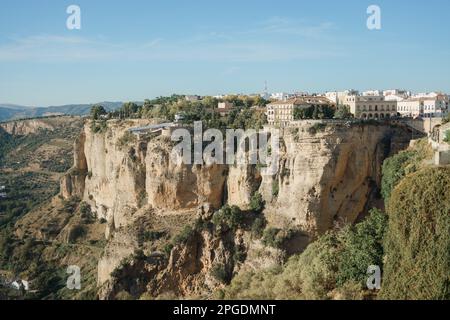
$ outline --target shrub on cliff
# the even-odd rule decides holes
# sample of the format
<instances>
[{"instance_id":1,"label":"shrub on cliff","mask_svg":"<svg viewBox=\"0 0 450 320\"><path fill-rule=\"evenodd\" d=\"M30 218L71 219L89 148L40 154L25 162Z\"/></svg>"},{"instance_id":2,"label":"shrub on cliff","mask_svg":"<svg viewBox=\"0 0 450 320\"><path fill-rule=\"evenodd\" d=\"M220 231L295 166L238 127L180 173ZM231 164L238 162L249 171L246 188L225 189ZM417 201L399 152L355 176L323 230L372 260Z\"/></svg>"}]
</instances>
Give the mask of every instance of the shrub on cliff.
<instances>
[{"instance_id":1,"label":"shrub on cliff","mask_svg":"<svg viewBox=\"0 0 450 320\"><path fill-rule=\"evenodd\" d=\"M257 272L241 273L232 280L231 284L224 292L225 299L330 299L336 296L341 298L350 297L360 299L365 295L364 286L367 279L367 268L371 265L382 265L383 250L382 245L382 240L387 224L387 215L377 210L372 210L369 218L353 227L347 227L338 231L332 231L320 237L316 241L309 245L303 253L291 257L285 265ZM278 229L267 229L263 240L276 246L280 245L283 233Z\"/></svg>"},{"instance_id":2,"label":"shrub on cliff","mask_svg":"<svg viewBox=\"0 0 450 320\"><path fill-rule=\"evenodd\" d=\"M86 228L82 225L74 225L69 231L68 238L68 243L74 243L80 238L86 235Z\"/></svg>"},{"instance_id":3,"label":"shrub on cliff","mask_svg":"<svg viewBox=\"0 0 450 320\"><path fill-rule=\"evenodd\" d=\"M432 157L432 152L428 144L427 140L419 140L413 148L399 153L385 160L383 164L382 171L383 175L381 193L386 203L388 202L392 191L399 182L408 174L416 172L420 167L421 162L425 159Z\"/></svg>"},{"instance_id":4,"label":"shrub on cliff","mask_svg":"<svg viewBox=\"0 0 450 320\"><path fill-rule=\"evenodd\" d=\"M262 241L265 246L274 247L272 248L277 248L281 245L280 240L277 236L281 231L281 229L275 228L267 228L263 233Z\"/></svg>"},{"instance_id":5,"label":"shrub on cliff","mask_svg":"<svg viewBox=\"0 0 450 320\"><path fill-rule=\"evenodd\" d=\"M117 146L121 149L125 147L136 143L137 141L137 139L135 135L128 131L126 131L123 135L123 136L119 138L117 142Z\"/></svg>"},{"instance_id":6,"label":"shrub on cliff","mask_svg":"<svg viewBox=\"0 0 450 320\"><path fill-rule=\"evenodd\" d=\"M385 244L386 260L381 295L382 299L450 299L450 188L450 168L427 168L407 177L400 183L394 191L388 205L389 223Z\"/></svg>"},{"instance_id":7,"label":"shrub on cliff","mask_svg":"<svg viewBox=\"0 0 450 320\"><path fill-rule=\"evenodd\" d=\"M211 270L211 275L218 281L224 284L229 283L230 279L230 276L226 270L225 266L221 264L216 264Z\"/></svg>"},{"instance_id":8,"label":"shrub on cliff","mask_svg":"<svg viewBox=\"0 0 450 320\"><path fill-rule=\"evenodd\" d=\"M258 213L262 212L265 204L261 194L259 192L255 192L251 198L250 205L250 209L255 212Z\"/></svg>"},{"instance_id":9,"label":"shrub on cliff","mask_svg":"<svg viewBox=\"0 0 450 320\"><path fill-rule=\"evenodd\" d=\"M280 275L274 290L277 297L285 299L327 299L329 294L336 286L336 282L340 249L340 243L338 238L335 233L328 233L320 238L309 246L303 253L290 259L283 273Z\"/></svg>"},{"instance_id":10,"label":"shrub on cliff","mask_svg":"<svg viewBox=\"0 0 450 320\"><path fill-rule=\"evenodd\" d=\"M382 170L383 174L381 192L383 197L387 202L389 199L392 191L398 183L406 174L406 169L407 165L413 157L414 157L415 153L411 151L405 151L385 160L383 164Z\"/></svg>"},{"instance_id":11,"label":"shrub on cliff","mask_svg":"<svg viewBox=\"0 0 450 320\"><path fill-rule=\"evenodd\" d=\"M179 234L174 237L173 242L174 245L181 244L185 244L190 238L194 233L196 231L190 226L185 226L185 227Z\"/></svg>"},{"instance_id":12,"label":"shrub on cliff","mask_svg":"<svg viewBox=\"0 0 450 320\"><path fill-rule=\"evenodd\" d=\"M444 142L448 142L446 143L450 144L450 130L449 130L445 132Z\"/></svg>"},{"instance_id":13,"label":"shrub on cliff","mask_svg":"<svg viewBox=\"0 0 450 320\"><path fill-rule=\"evenodd\" d=\"M231 206L226 205L214 214L212 220L213 224L218 228L222 228L224 227L229 229L234 230L240 227L243 223L244 217L240 209L236 206Z\"/></svg>"},{"instance_id":14,"label":"shrub on cliff","mask_svg":"<svg viewBox=\"0 0 450 320\"><path fill-rule=\"evenodd\" d=\"M93 120L91 124L91 129L94 134L99 134L104 133L107 129L107 122L104 120L97 121Z\"/></svg>"},{"instance_id":15,"label":"shrub on cliff","mask_svg":"<svg viewBox=\"0 0 450 320\"><path fill-rule=\"evenodd\" d=\"M347 282L352 281L365 285L367 278L367 270L370 265L383 266L383 238L387 229L388 219L386 214L374 208L367 219L345 231L341 232L341 237L344 249L340 257L339 272L337 279L339 285L343 285Z\"/></svg>"},{"instance_id":16,"label":"shrub on cliff","mask_svg":"<svg viewBox=\"0 0 450 320\"><path fill-rule=\"evenodd\" d=\"M259 217L254 220L254 221L251 228L252 236L257 239L258 239L262 238L267 222L265 218L263 217Z\"/></svg>"},{"instance_id":17,"label":"shrub on cliff","mask_svg":"<svg viewBox=\"0 0 450 320\"><path fill-rule=\"evenodd\" d=\"M302 254L291 257L284 267L279 266L256 272L247 272L241 273L233 279L230 286L226 288L224 298L230 299L327 299L328 293L335 287L338 256L338 240L333 232L321 237L307 248Z\"/></svg>"}]
</instances>

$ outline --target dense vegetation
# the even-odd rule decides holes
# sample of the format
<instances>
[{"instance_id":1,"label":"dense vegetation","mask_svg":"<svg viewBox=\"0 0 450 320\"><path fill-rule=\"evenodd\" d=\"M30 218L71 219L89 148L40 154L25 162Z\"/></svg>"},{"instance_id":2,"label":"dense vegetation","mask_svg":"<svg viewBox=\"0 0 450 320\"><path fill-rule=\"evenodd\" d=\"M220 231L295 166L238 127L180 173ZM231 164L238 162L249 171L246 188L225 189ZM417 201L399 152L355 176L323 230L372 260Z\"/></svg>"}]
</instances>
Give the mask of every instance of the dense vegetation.
<instances>
[{"instance_id":1,"label":"dense vegetation","mask_svg":"<svg viewBox=\"0 0 450 320\"><path fill-rule=\"evenodd\" d=\"M42 236L38 237L26 234L20 237L14 234L12 226L2 226L0 233L0 270L5 271L14 278L31 280L31 292L18 292L0 284L0 297L18 299L71 299L76 297L80 299L96 299L96 264L94 255L102 251L104 242L88 242L83 239L86 235L86 230L92 225L95 229L95 223L91 216L87 217L82 204L78 199L71 199L62 202L60 206L56 206L58 213L57 218L50 219L47 223L41 223L37 226ZM62 262L64 258L73 259L74 256L79 262L84 264L83 285L81 291L72 291L66 288L67 275L66 271L67 265ZM67 235L65 241L57 237L67 229ZM80 260L88 251L90 255L84 263ZM46 209L46 214L50 214Z\"/></svg>"},{"instance_id":2,"label":"dense vegetation","mask_svg":"<svg viewBox=\"0 0 450 320\"><path fill-rule=\"evenodd\" d=\"M229 96L221 100L211 97L207 97L198 101L187 101L184 96L177 95L173 95L169 97L161 97L151 100L147 100L141 105L132 102L126 103L119 109L108 113L106 118L125 119L129 118L150 119L161 119L170 121L174 121L177 115L181 117L181 122L185 124L191 124L195 121L203 121L207 127L222 129L229 128L238 129L245 129L249 128L260 129L266 122L266 117L263 111L252 107L265 106L268 102L259 97L237 96ZM234 109L229 112L225 115L221 115L217 107L220 101L226 101L234 104ZM91 116L95 121L106 114L105 109L100 106L94 106L91 111Z\"/></svg>"},{"instance_id":3,"label":"dense vegetation","mask_svg":"<svg viewBox=\"0 0 450 320\"><path fill-rule=\"evenodd\" d=\"M34 163L38 164L42 168L48 171L62 173L67 171L72 164L73 146L73 142L80 132L82 125L82 121L79 119L73 121L73 125L59 127L54 130L41 130L34 134L19 136L12 136L0 129L0 160L1 158L0 170L2 167L17 170L23 169ZM46 150L47 148L57 149L56 154L47 157Z\"/></svg>"},{"instance_id":4,"label":"dense vegetation","mask_svg":"<svg viewBox=\"0 0 450 320\"><path fill-rule=\"evenodd\" d=\"M335 113L335 108L327 105L314 105L306 108L300 107L294 109L294 120L313 119L317 120L318 119L331 119L334 117Z\"/></svg>"},{"instance_id":5,"label":"dense vegetation","mask_svg":"<svg viewBox=\"0 0 450 320\"><path fill-rule=\"evenodd\" d=\"M235 277L227 288L218 292L218 297L228 299L372 299L377 297L383 299L450 299L450 167L429 167L426 162L432 155L426 139L417 142L413 147L386 160L383 167L383 194L387 206L386 213L376 209L363 221L353 226L347 226L327 233L308 246L303 253L291 256L286 263L269 269L256 272L242 272ZM383 273L381 292L372 292L366 289L368 266L380 266ZM279 234L286 234L286 230L267 228L262 235L262 241L267 246L282 248L282 238Z\"/></svg>"},{"instance_id":6,"label":"dense vegetation","mask_svg":"<svg viewBox=\"0 0 450 320\"><path fill-rule=\"evenodd\" d=\"M4 156L14 147L14 142L12 136L5 131L1 128L0 129L0 162Z\"/></svg>"},{"instance_id":7,"label":"dense vegetation","mask_svg":"<svg viewBox=\"0 0 450 320\"><path fill-rule=\"evenodd\" d=\"M339 104L338 106L337 104L336 110L334 116L335 119L351 119L354 117L350 110L349 106Z\"/></svg>"},{"instance_id":8,"label":"dense vegetation","mask_svg":"<svg viewBox=\"0 0 450 320\"><path fill-rule=\"evenodd\" d=\"M349 119L354 118L350 111L349 107L345 105L339 105L335 107L326 105L314 105L306 108L300 107L294 109L294 120L298 120L311 119L315 120L326 119Z\"/></svg>"},{"instance_id":9,"label":"dense vegetation","mask_svg":"<svg viewBox=\"0 0 450 320\"><path fill-rule=\"evenodd\" d=\"M381 297L387 299L450 299L450 172L450 168L426 168L403 179L393 192L387 208L390 217L385 246L386 256L385 272Z\"/></svg>"},{"instance_id":10,"label":"dense vegetation","mask_svg":"<svg viewBox=\"0 0 450 320\"><path fill-rule=\"evenodd\" d=\"M58 182L51 179L48 174L42 173L24 172L5 175L0 178L0 185L5 185L8 197L0 200L0 228L11 226L18 218L38 205L48 200L52 197L57 194L59 185Z\"/></svg>"},{"instance_id":11,"label":"dense vegetation","mask_svg":"<svg viewBox=\"0 0 450 320\"><path fill-rule=\"evenodd\" d=\"M70 120L70 125L66 127L67 121L62 118L61 125L54 130L41 130L34 134L22 136L11 136L0 129L0 157L2 166L0 168L0 185L5 186L6 198L0 198L0 270L2 274L0 281L0 299L52 299L71 298L74 294L65 288L67 276L65 268L61 268L58 261L52 261L53 257L75 252L76 248L72 244L47 241L26 235L18 237L15 233L17 222L31 212L45 207L59 191L59 179L62 173L68 170L73 160L73 141L81 129L82 123L80 119ZM58 210L61 222L49 220L48 225L37 225L40 233L52 238L56 237L63 227L77 211L79 201L65 201ZM32 289L39 288L30 292L14 290L3 284L3 273L8 274L7 279L32 279ZM75 242L82 234L83 224L90 219L83 219L83 208L80 208L80 225L74 225L69 231L68 242ZM95 298L95 293L87 289L78 294L88 298ZM53 205L49 205L48 210L44 209L45 215L49 215ZM93 277L90 281L96 281Z\"/></svg>"},{"instance_id":12,"label":"dense vegetation","mask_svg":"<svg viewBox=\"0 0 450 320\"><path fill-rule=\"evenodd\" d=\"M342 295L348 298L362 298L364 294L363 286L367 277L366 274L368 265L381 265L383 253L382 246L382 238L387 225L387 219L385 214L377 210L373 210L369 218L363 222L353 227L347 227L339 231L332 231L321 237L313 243L301 254L292 256L284 266L279 266L264 271L241 273L233 279L230 286L220 293L225 299L327 299Z\"/></svg>"},{"instance_id":13,"label":"dense vegetation","mask_svg":"<svg viewBox=\"0 0 450 320\"><path fill-rule=\"evenodd\" d=\"M387 203L394 188L406 175L417 171L420 167L422 161L433 155L427 142L425 139L419 141L414 148L403 151L386 160L383 165L382 171L383 175L382 182L382 188L381 192L383 197Z\"/></svg>"}]
</instances>

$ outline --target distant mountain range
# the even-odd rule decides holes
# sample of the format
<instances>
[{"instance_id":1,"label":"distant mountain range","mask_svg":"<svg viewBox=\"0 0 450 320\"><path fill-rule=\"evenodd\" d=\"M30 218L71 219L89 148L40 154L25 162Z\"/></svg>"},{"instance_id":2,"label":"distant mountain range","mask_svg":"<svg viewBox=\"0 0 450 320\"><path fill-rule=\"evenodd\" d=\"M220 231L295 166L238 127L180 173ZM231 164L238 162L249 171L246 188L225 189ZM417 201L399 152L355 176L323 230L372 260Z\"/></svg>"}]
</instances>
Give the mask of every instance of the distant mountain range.
<instances>
[{"instance_id":1,"label":"distant mountain range","mask_svg":"<svg viewBox=\"0 0 450 320\"><path fill-rule=\"evenodd\" d=\"M121 102L99 102L101 103L87 104L74 104L58 106L42 107L35 107L23 106L11 104L0 104L0 121L6 121L10 120L40 117L55 115L85 115L89 114L91 107L95 104L99 104L105 107L106 111L112 111L117 109L121 107L123 103Z\"/></svg>"}]
</instances>

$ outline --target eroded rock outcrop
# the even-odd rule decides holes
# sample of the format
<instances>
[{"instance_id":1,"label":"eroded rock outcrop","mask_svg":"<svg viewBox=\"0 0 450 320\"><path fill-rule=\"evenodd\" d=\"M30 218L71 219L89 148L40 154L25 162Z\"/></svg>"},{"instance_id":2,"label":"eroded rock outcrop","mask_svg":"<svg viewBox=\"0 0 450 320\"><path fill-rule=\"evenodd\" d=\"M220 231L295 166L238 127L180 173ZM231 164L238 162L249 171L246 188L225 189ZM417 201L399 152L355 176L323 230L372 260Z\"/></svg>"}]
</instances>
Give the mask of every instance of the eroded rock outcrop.
<instances>
[{"instance_id":1,"label":"eroded rock outcrop","mask_svg":"<svg viewBox=\"0 0 450 320\"><path fill-rule=\"evenodd\" d=\"M154 141L148 144L146 160L146 190L148 197L148 204L155 208L160 209L178 210L193 209L204 203L208 203L218 210L223 204L223 195L225 186L227 167L223 165L200 166L194 165L177 164L170 160L171 142L169 138Z\"/></svg>"},{"instance_id":2,"label":"eroded rock outcrop","mask_svg":"<svg viewBox=\"0 0 450 320\"><path fill-rule=\"evenodd\" d=\"M87 168L87 163L84 149L85 145L86 136L84 132L75 140L74 146L74 165L72 169L62 178L60 185L60 191L63 198L68 199L74 197L80 198L80 199L84 196L85 184L86 177L88 172Z\"/></svg>"},{"instance_id":3,"label":"eroded rock outcrop","mask_svg":"<svg viewBox=\"0 0 450 320\"><path fill-rule=\"evenodd\" d=\"M37 133L42 130L52 131L62 127L78 126L77 121L80 121L81 117L70 117L59 117L41 118L26 120L21 120L11 121L0 123L0 127L8 133L14 136L24 136Z\"/></svg>"},{"instance_id":4,"label":"eroded rock outcrop","mask_svg":"<svg viewBox=\"0 0 450 320\"><path fill-rule=\"evenodd\" d=\"M335 222L342 222L353 223L364 211L372 198L377 196L381 179L381 168L383 160L391 153L407 147L410 139L403 129L380 125L356 125L352 126L338 125L332 125L312 133L310 126L288 129L283 136L284 146L279 168L277 175L273 177L264 177L261 188L262 193L271 205L268 211L269 216L274 223L286 223L300 226L303 230L313 233L322 233L330 229Z\"/></svg>"},{"instance_id":5,"label":"eroded rock outcrop","mask_svg":"<svg viewBox=\"0 0 450 320\"><path fill-rule=\"evenodd\" d=\"M69 197L77 195L92 206L92 210L108 222L107 235L109 240L98 269L98 283L102 288L100 296L107 299L128 288L136 293L148 292L155 296L169 292L182 296L206 293L219 285L209 274L216 265L222 266L229 275L239 269L233 257L236 246L242 246L251 259L242 265L243 269L268 264L261 260L260 244L244 233L218 234L209 229L197 232L184 243L170 250L170 258L163 258L161 251L152 252L152 247L143 247L139 239L139 217L156 217L163 221L176 214L178 222L188 224L189 219L196 215L197 208L207 204L209 215L225 204L238 206L244 210L248 209L252 194L260 191L266 204L264 213L270 227L295 228L305 233L297 241L291 241L289 251L295 252L304 247L309 239L328 230L340 222L352 223L372 206L378 195L383 160L392 153L407 147L410 135L401 128L385 125L337 124L319 125L306 122L297 128L286 129L282 135L279 171L273 176L263 176L257 166L231 166L219 165L207 166L176 164L170 160L172 143L167 136L134 138L126 132L130 127L142 124L142 120L125 122L111 121L105 130L95 133L88 122L76 146L75 166L62 182L62 196ZM145 248L146 262L127 263L121 270L117 269L125 259ZM138 284L126 275L134 275L142 281ZM275 260L280 258L279 252L268 255ZM122 281L111 277L113 270Z\"/></svg>"}]
</instances>

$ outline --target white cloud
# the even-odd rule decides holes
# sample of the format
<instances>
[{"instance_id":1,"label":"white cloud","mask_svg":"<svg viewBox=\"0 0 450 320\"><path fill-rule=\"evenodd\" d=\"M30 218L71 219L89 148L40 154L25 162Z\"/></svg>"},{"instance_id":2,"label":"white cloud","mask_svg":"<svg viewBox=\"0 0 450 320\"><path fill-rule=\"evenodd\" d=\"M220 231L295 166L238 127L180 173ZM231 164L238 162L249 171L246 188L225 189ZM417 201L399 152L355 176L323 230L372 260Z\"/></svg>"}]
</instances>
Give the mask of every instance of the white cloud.
<instances>
[{"instance_id":1,"label":"white cloud","mask_svg":"<svg viewBox=\"0 0 450 320\"><path fill-rule=\"evenodd\" d=\"M260 23L254 28L246 32L251 33L274 34L292 36L297 36L307 38L319 38L324 36L330 31L334 28L334 24L330 22L323 22L316 24L308 24L304 22L276 16L277 17L272 17Z\"/></svg>"},{"instance_id":2,"label":"white cloud","mask_svg":"<svg viewBox=\"0 0 450 320\"><path fill-rule=\"evenodd\" d=\"M180 39L150 39L141 43L118 43L109 41L103 37L91 38L72 36L48 35L38 35L22 38L16 38L6 44L0 46L0 62L19 61L42 62L102 61L184 61L253 62L296 60L301 59L315 59L343 55L339 48L330 46L323 41L315 41L324 35L332 28L332 24L326 22L311 26L279 17L275 17L254 25L250 30L239 30L213 31L209 30L202 34L188 35ZM280 34L293 37L287 41L278 39ZM298 41L297 36L305 39Z\"/></svg>"}]
</instances>

